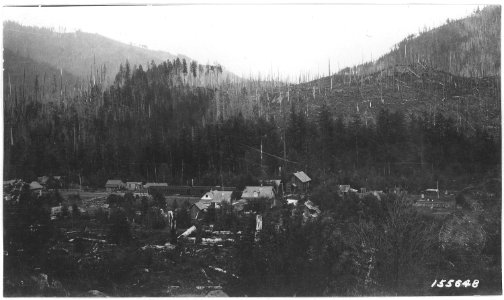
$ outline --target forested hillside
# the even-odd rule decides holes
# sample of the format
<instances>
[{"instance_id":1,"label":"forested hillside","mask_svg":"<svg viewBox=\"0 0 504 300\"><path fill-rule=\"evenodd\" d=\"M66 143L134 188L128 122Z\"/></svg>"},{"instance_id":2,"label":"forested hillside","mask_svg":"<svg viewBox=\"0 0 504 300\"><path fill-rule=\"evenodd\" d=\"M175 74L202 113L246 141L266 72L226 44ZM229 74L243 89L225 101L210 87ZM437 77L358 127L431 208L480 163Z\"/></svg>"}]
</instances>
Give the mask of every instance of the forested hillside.
<instances>
[{"instance_id":1,"label":"forested hillside","mask_svg":"<svg viewBox=\"0 0 504 300\"><path fill-rule=\"evenodd\" d=\"M42 102L53 101L75 95L77 91L82 89L83 80L65 70L57 69L46 63L39 63L29 58L23 57L7 49L4 49L4 88L3 92L4 98L14 99L12 100L33 98L33 100L37 99Z\"/></svg>"},{"instance_id":2,"label":"forested hillside","mask_svg":"<svg viewBox=\"0 0 504 300\"><path fill-rule=\"evenodd\" d=\"M446 24L430 30L425 28L417 35L410 35L395 45L390 52L382 56L378 60L347 69L343 70L342 73L366 74L373 73L397 65L405 65L413 63L417 63L459 76L470 77L477 77L494 76L500 74L500 67L501 6L488 6L480 10L475 11L471 16L458 20L447 20Z\"/></svg>"},{"instance_id":3,"label":"forested hillside","mask_svg":"<svg viewBox=\"0 0 504 300\"><path fill-rule=\"evenodd\" d=\"M283 297L344 296L449 296L502 294L501 241L502 181L500 53L500 8L488 7L468 18L406 39L380 60L316 79L301 73L297 85L273 77L240 79L218 65L201 64L192 59L125 45L87 32L63 33L8 22L5 26L3 113L4 296L87 297L279 296ZM125 16L119 13L113 23L119 25ZM133 20L139 28L143 18Z\"/></svg>"},{"instance_id":4,"label":"forested hillside","mask_svg":"<svg viewBox=\"0 0 504 300\"><path fill-rule=\"evenodd\" d=\"M297 84L290 84L276 80L252 79L244 80L231 76L219 65L202 65L184 58L166 60L144 49L128 47L99 36L82 33L62 34L47 29L29 28L10 22L5 25L4 114L5 178L21 177L27 181L42 175L66 175L70 181L78 182L80 176L86 185L101 187L109 177L131 180L152 180L180 184L186 183L240 185L260 178L281 177L294 170L306 170L317 181L338 177L339 182L379 189L392 185L401 185L420 190L437 180L446 185L459 185L477 176L492 176L500 173L500 75L490 76L500 69L500 58L493 47L500 47L500 7L488 7L468 18L447 24L400 43L400 47L374 63L347 70L332 76ZM418 49L439 49L427 53ZM52 53L55 44L61 50ZM110 71L115 63L118 72ZM37 58L53 63L40 63Z\"/></svg>"},{"instance_id":5,"label":"forested hillside","mask_svg":"<svg viewBox=\"0 0 504 300\"><path fill-rule=\"evenodd\" d=\"M38 63L46 63L57 69L61 69L83 79L95 74L97 70L92 70L93 66L101 66L107 80L111 83L120 66L128 60L131 65L145 65L152 61L159 63L168 59L175 59L177 56L167 52L150 50L145 48L121 43L97 34L86 33L81 31L64 33L55 31L52 29L26 26L10 21L3 23L4 41L4 48L11 51L19 56L31 59ZM19 69L24 65L17 65ZM21 69L15 72L22 72Z\"/></svg>"},{"instance_id":6,"label":"forested hillside","mask_svg":"<svg viewBox=\"0 0 504 300\"><path fill-rule=\"evenodd\" d=\"M290 97L304 106L307 117L322 105L327 104L334 113L347 116L347 120L352 114L360 115L364 123L374 123L379 111L383 109L402 112L406 117L425 115L435 125L437 113L455 121L457 130L466 130L474 132L478 128L485 128L496 131L500 131L500 76L495 76L480 78L469 78L457 76L415 63L408 65L397 65L371 74L358 76L349 74L326 77L307 83L297 85L289 87Z\"/></svg>"},{"instance_id":7,"label":"forested hillside","mask_svg":"<svg viewBox=\"0 0 504 300\"><path fill-rule=\"evenodd\" d=\"M284 176L287 171L304 169L320 181L336 177L357 187L362 186L381 189L391 185L400 185L419 190L438 180L447 186L465 183L476 174L483 176L493 176L499 172L500 154L499 136L479 125L469 132L459 125L458 120L444 116L440 111L431 112L419 110L415 113L407 114L403 111L381 109L376 112L376 121L366 122L359 113L348 114L331 110L328 102L308 111L303 103L310 103L301 92L296 96L290 94L288 86L256 82L234 83L221 79L221 69L215 66L187 65L178 60L149 65L146 70L141 66L132 68L127 64L121 67L112 86L107 87L94 82L85 93L57 102L43 103L35 98L12 101L12 97L5 98L5 159L4 170L6 178L21 177L30 180L43 174L63 174L75 182L82 175L85 185L102 186L108 178L116 177L131 180L153 180L185 185L192 180L197 184L230 184L238 186L255 179ZM283 99L271 92L286 90L288 95ZM500 99L500 89L490 88L496 99ZM224 111L225 103L237 111ZM320 96L318 89L310 88L316 97Z\"/></svg>"}]
</instances>

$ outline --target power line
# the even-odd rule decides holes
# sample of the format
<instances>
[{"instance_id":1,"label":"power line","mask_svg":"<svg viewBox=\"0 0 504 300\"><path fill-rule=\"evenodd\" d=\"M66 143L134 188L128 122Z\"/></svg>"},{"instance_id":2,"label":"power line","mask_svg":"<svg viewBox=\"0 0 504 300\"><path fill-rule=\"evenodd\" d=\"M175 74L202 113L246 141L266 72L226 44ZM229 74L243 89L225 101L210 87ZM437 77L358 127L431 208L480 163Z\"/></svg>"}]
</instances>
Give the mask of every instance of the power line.
<instances>
[{"instance_id":1,"label":"power line","mask_svg":"<svg viewBox=\"0 0 504 300\"><path fill-rule=\"evenodd\" d=\"M278 159L284 161L292 163L299 164L299 162L292 161L287 159L285 159L276 155L262 151L262 153ZM256 151L261 152L261 150L241 143L237 143L241 145L249 148Z\"/></svg>"}]
</instances>

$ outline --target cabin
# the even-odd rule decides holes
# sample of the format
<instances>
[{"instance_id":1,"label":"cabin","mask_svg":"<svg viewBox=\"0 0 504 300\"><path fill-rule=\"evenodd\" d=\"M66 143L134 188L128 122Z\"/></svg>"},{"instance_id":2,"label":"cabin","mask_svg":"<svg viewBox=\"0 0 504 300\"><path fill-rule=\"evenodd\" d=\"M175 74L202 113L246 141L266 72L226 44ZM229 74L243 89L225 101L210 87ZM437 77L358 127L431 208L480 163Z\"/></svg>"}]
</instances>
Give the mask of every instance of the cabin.
<instances>
[{"instance_id":1,"label":"cabin","mask_svg":"<svg viewBox=\"0 0 504 300\"><path fill-rule=\"evenodd\" d=\"M121 190L126 186L122 180L116 179L109 179L105 185L105 190L106 188L107 192L111 192Z\"/></svg>"},{"instance_id":2,"label":"cabin","mask_svg":"<svg viewBox=\"0 0 504 300\"><path fill-rule=\"evenodd\" d=\"M190 195L192 196L196 196L201 197L210 190L228 191L232 192L236 190L236 188L235 187L231 187L211 186L191 186L190 189Z\"/></svg>"},{"instance_id":3,"label":"cabin","mask_svg":"<svg viewBox=\"0 0 504 300\"><path fill-rule=\"evenodd\" d=\"M421 194L421 198L426 200L429 201L435 201L440 199L439 194L439 189L427 189Z\"/></svg>"},{"instance_id":4,"label":"cabin","mask_svg":"<svg viewBox=\"0 0 504 300\"><path fill-rule=\"evenodd\" d=\"M306 193L309 191L309 187L311 180L311 179L307 174L302 171L298 171L298 172L293 173L289 181L288 187L291 193Z\"/></svg>"},{"instance_id":5,"label":"cabin","mask_svg":"<svg viewBox=\"0 0 504 300\"><path fill-rule=\"evenodd\" d=\"M274 189L274 187L270 186L247 186L242 193L242 199L246 200L248 204L254 203L261 206L264 201L268 206L272 207L277 205L276 196Z\"/></svg>"},{"instance_id":6,"label":"cabin","mask_svg":"<svg viewBox=\"0 0 504 300\"><path fill-rule=\"evenodd\" d=\"M31 192L39 195L39 197L42 193L43 187L38 182L34 181L30 183L29 187Z\"/></svg>"},{"instance_id":7,"label":"cabin","mask_svg":"<svg viewBox=\"0 0 504 300\"><path fill-rule=\"evenodd\" d=\"M220 204L225 202L226 203L231 204L232 191L223 191L211 190L203 195L203 197L201 197L201 201L209 201L216 204L216 208L217 208L221 205Z\"/></svg>"},{"instance_id":8,"label":"cabin","mask_svg":"<svg viewBox=\"0 0 504 300\"><path fill-rule=\"evenodd\" d=\"M262 199L273 200L274 200L275 196L275 194L272 186L246 186L243 192L242 193L242 198L246 200Z\"/></svg>"},{"instance_id":9,"label":"cabin","mask_svg":"<svg viewBox=\"0 0 504 300\"><path fill-rule=\"evenodd\" d=\"M126 189L128 189L130 191L138 191L142 189L142 183L140 182L126 182Z\"/></svg>"}]
</instances>

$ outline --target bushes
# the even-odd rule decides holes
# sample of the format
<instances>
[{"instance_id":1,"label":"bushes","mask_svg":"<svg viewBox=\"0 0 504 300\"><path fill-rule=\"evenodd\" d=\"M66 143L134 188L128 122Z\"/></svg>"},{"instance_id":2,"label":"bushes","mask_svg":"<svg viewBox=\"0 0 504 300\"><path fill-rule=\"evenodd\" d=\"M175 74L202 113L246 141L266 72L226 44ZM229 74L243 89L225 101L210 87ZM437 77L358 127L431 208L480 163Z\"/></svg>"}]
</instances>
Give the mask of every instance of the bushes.
<instances>
[{"instance_id":1,"label":"bushes","mask_svg":"<svg viewBox=\"0 0 504 300\"><path fill-rule=\"evenodd\" d=\"M161 215L161 212L159 208L155 207L151 207L148 211L146 220L146 224L149 228L156 229L162 229L166 227L166 222L165 218Z\"/></svg>"},{"instance_id":2,"label":"bushes","mask_svg":"<svg viewBox=\"0 0 504 300\"><path fill-rule=\"evenodd\" d=\"M339 205L342 199L339 196L339 188L337 183L334 179L328 182L318 186L313 190L312 194L312 198L315 204L317 204L321 210L328 210L335 211Z\"/></svg>"},{"instance_id":3,"label":"bushes","mask_svg":"<svg viewBox=\"0 0 504 300\"><path fill-rule=\"evenodd\" d=\"M155 189L153 189L152 192L152 194L155 205L162 209L166 210L166 200L163 194L159 191Z\"/></svg>"},{"instance_id":4,"label":"bushes","mask_svg":"<svg viewBox=\"0 0 504 300\"><path fill-rule=\"evenodd\" d=\"M114 194L110 194L107 198L107 202L110 206L111 207L117 207L123 204L124 200L124 198L118 195Z\"/></svg>"},{"instance_id":5,"label":"bushes","mask_svg":"<svg viewBox=\"0 0 504 300\"><path fill-rule=\"evenodd\" d=\"M110 216L111 226L110 224L108 239L109 237L110 242L118 244L126 244L130 242L132 238L132 235L129 222L127 221L127 217L123 209L116 209L112 211Z\"/></svg>"},{"instance_id":6,"label":"bushes","mask_svg":"<svg viewBox=\"0 0 504 300\"><path fill-rule=\"evenodd\" d=\"M178 209L175 213L176 213L177 227L180 228L188 228L190 225L191 227L191 218L189 212L188 208L187 210L187 205L182 205L182 207Z\"/></svg>"},{"instance_id":7,"label":"bushes","mask_svg":"<svg viewBox=\"0 0 504 300\"><path fill-rule=\"evenodd\" d=\"M343 211L324 212L321 217L304 221L301 215L293 213L290 209L272 210L263 215L263 230L258 234L259 240L254 239L253 220L237 246L238 256L236 262L241 278L232 288L238 295L259 296L348 296L385 294L392 295L399 294L412 295L424 293L423 284L431 279L435 270L427 265L439 256L437 238L439 226L434 220L417 215L408 201L398 197L385 198L380 202L375 199L355 199L347 197L340 205L344 206L354 202L354 208Z\"/></svg>"}]
</instances>

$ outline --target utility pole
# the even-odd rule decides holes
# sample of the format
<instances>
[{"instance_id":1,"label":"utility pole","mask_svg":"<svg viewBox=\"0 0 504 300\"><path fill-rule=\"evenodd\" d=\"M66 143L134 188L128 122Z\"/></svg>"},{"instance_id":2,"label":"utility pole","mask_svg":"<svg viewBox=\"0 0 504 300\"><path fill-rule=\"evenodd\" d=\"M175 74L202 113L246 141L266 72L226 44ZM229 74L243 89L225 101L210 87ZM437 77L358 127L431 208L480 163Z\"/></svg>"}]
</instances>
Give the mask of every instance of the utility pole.
<instances>
[{"instance_id":1,"label":"utility pole","mask_svg":"<svg viewBox=\"0 0 504 300\"><path fill-rule=\"evenodd\" d=\"M437 198L439 201L439 181L437 181Z\"/></svg>"},{"instance_id":2,"label":"utility pole","mask_svg":"<svg viewBox=\"0 0 504 300\"><path fill-rule=\"evenodd\" d=\"M260 176L262 180L263 170L263 150L262 137L261 137L260 154L260 173L261 171Z\"/></svg>"}]
</instances>

